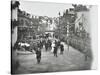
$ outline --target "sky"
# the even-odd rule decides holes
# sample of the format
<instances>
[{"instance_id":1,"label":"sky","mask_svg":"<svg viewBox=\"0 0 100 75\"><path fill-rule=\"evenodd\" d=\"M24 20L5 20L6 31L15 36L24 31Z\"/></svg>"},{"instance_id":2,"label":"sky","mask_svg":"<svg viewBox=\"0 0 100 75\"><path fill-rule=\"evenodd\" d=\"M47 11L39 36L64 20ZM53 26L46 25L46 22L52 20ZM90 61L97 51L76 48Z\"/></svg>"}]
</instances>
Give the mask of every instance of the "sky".
<instances>
[{"instance_id":1,"label":"sky","mask_svg":"<svg viewBox=\"0 0 100 75\"><path fill-rule=\"evenodd\" d=\"M33 14L31 15L42 16L55 17L56 17L60 16L58 14L60 11L61 15L62 15L65 10L69 8L73 8L71 4L67 4L57 3L53 3L49 2L51 3L47 2L43 2L29 1L24 1L20 0L19 3L20 1L20 6L19 7L22 11L26 11L28 13Z\"/></svg>"}]
</instances>

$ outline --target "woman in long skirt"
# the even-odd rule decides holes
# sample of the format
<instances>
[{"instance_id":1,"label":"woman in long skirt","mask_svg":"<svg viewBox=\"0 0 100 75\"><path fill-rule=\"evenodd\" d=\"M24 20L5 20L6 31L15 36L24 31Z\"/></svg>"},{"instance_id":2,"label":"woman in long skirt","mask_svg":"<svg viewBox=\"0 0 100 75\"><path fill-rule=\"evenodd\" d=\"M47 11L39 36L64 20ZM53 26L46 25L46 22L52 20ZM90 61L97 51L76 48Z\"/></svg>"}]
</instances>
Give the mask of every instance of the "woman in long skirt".
<instances>
[{"instance_id":1,"label":"woman in long skirt","mask_svg":"<svg viewBox=\"0 0 100 75\"><path fill-rule=\"evenodd\" d=\"M51 46L52 46L51 52L55 51L54 50L55 45L55 41L53 41Z\"/></svg>"}]
</instances>

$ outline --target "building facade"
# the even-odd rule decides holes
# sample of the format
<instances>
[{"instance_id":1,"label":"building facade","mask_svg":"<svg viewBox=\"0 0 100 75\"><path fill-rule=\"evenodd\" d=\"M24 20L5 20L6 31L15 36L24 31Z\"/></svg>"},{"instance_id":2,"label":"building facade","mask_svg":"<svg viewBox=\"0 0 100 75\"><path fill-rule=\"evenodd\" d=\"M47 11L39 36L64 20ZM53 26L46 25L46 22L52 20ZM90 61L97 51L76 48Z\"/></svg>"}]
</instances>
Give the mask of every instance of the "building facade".
<instances>
[{"instance_id":1,"label":"building facade","mask_svg":"<svg viewBox=\"0 0 100 75\"><path fill-rule=\"evenodd\" d=\"M17 36L18 24L18 13L19 5L20 5L18 1L14 0L12 0L11 3L11 45L13 48L17 40Z\"/></svg>"},{"instance_id":2,"label":"building facade","mask_svg":"<svg viewBox=\"0 0 100 75\"><path fill-rule=\"evenodd\" d=\"M75 32L76 32L78 36L83 37L84 36L88 37L88 35L90 32L90 13L89 8L88 10L85 6L81 6L82 10L81 8L80 10L78 9L80 6L76 6L78 7L75 7L75 11L77 15L77 17L75 21ZM84 7L85 8L83 8L83 7Z\"/></svg>"}]
</instances>

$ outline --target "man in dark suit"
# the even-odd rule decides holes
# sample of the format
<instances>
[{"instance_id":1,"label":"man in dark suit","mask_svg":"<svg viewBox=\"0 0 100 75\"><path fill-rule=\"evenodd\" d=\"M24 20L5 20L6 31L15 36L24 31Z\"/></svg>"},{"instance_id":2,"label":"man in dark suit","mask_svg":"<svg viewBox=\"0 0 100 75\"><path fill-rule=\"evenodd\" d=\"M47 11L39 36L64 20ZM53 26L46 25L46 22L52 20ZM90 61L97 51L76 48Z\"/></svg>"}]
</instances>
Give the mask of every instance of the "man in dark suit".
<instances>
[{"instance_id":1,"label":"man in dark suit","mask_svg":"<svg viewBox=\"0 0 100 75\"><path fill-rule=\"evenodd\" d=\"M37 63L39 64L41 60L41 52L40 48L37 48L36 53Z\"/></svg>"},{"instance_id":2,"label":"man in dark suit","mask_svg":"<svg viewBox=\"0 0 100 75\"><path fill-rule=\"evenodd\" d=\"M63 54L64 48L63 44L60 44L60 54Z\"/></svg>"},{"instance_id":3,"label":"man in dark suit","mask_svg":"<svg viewBox=\"0 0 100 75\"><path fill-rule=\"evenodd\" d=\"M57 56L57 45L55 45L54 50L53 54L54 52L54 56L58 57Z\"/></svg>"}]
</instances>

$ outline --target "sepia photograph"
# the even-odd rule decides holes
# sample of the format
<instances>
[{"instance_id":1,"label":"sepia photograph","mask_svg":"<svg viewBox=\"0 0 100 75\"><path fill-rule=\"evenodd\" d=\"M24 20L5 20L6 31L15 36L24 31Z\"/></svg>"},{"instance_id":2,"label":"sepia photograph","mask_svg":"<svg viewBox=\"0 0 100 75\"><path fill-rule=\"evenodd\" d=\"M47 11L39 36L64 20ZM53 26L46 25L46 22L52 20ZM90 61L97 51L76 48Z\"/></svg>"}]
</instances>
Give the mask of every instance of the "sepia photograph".
<instances>
[{"instance_id":1,"label":"sepia photograph","mask_svg":"<svg viewBox=\"0 0 100 75\"><path fill-rule=\"evenodd\" d=\"M92 70L93 55L91 42L91 19L90 21L92 11L93 11L95 5L74 4L60 3L46 2L42 2L23 0L11 0L11 74L31 74L38 73L57 72L77 71L84 70Z\"/></svg>"}]
</instances>

